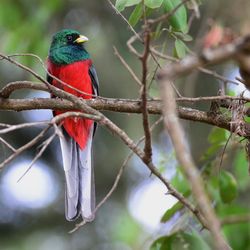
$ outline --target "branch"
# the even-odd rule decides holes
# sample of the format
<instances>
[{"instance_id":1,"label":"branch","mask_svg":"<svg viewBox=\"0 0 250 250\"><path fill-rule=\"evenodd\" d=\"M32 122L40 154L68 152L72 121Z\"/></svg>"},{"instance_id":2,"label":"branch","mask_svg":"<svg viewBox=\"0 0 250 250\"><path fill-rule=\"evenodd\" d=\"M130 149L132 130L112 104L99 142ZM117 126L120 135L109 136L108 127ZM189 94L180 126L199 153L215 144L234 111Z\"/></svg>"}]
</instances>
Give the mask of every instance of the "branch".
<instances>
[{"instance_id":1,"label":"branch","mask_svg":"<svg viewBox=\"0 0 250 250\"><path fill-rule=\"evenodd\" d=\"M145 138L145 143L144 147L145 159L146 162L150 162L152 159L152 153L151 138L151 134L149 126L148 112L147 107L147 79L148 67L147 62L150 51L150 32L149 28L147 25L146 17L145 19L145 23L144 42L144 52L141 58L142 70L142 74L141 101L142 119Z\"/></svg>"},{"instance_id":2,"label":"branch","mask_svg":"<svg viewBox=\"0 0 250 250\"><path fill-rule=\"evenodd\" d=\"M131 75L132 77L139 86L143 85L142 84L141 82L135 73L131 68L126 62L122 56L121 56L116 48L117 47L113 47L114 51L114 53L118 58L127 70Z\"/></svg>"},{"instance_id":3,"label":"branch","mask_svg":"<svg viewBox=\"0 0 250 250\"><path fill-rule=\"evenodd\" d=\"M217 79L223 82L230 83L238 85L242 80L241 79L237 79L237 81L229 79L217 73L216 71L210 70L204 67L198 67L197 69L201 72L212 76ZM167 55L164 54L156 50L155 48L151 47L151 52L158 57L163 58L161 59L167 60L173 62L180 62L181 60L171 56Z\"/></svg>"},{"instance_id":4,"label":"branch","mask_svg":"<svg viewBox=\"0 0 250 250\"><path fill-rule=\"evenodd\" d=\"M203 216L202 221L206 220L205 221L208 229L210 230L215 242L214 243L217 250L226 250L230 249L222 235L220 231L220 223L218 219L215 214L204 188L204 185L202 180L190 154L187 142L185 140L185 135L183 130L178 120L176 110L176 102L175 102L173 89L171 86L170 81L165 80L160 82L163 102L163 111L165 128L167 132L171 138L176 152L176 157L181 165L188 180L192 188L192 193L198 205L199 210Z\"/></svg>"},{"instance_id":5,"label":"branch","mask_svg":"<svg viewBox=\"0 0 250 250\"><path fill-rule=\"evenodd\" d=\"M34 145L40 140L41 140L44 136L48 130L50 126L48 126L40 132L37 136L27 143L21 147L15 150L16 151L12 154L0 164L0 169L1 169L10 162L23 152L28 149L32 147Z\"/></svg>"},{"instance_id":6,"label":"branch","mask_svg":"<svg viewBox=\"0 0 250 250\"><path fill-rule=\"evenodd\" d=\"M189 56L186 57L182 60L180 62L169 64L160 71L158 75L159 78L167 78L170 80L172 80L179 76L187 74L200 67L207 65L214 65L230 59L234 59L237 60L237 57L241 52L250 47L250 35L237 39L231 43L215 49L204 49L199 55ZM241 61L243 60L241 56Z\"/></svg>"},{"instance_id":7,"label":"branch","mask_svg":"<svg viewBox=\"0 0 250 250\"><path fill-rule=\"evenodd\" d=\"M244 214L240 215L231 215L221 219L221 224L223 225L232 224L245 223L249 223L250 219L250 214Z\"/></svg>"},{"instance_id":8,"label":"branch","mask_svg":"<svg viewBox=\"0 0 250 250\"><path fill-rule=\"evenodd\" d=\"M76 108L70 101L59 99L42 98L26 99L0 99L0 110L18 111L27 110L41 109L62 110L71 110ZM184 119L208 124L222 128L226 129L231 132L234 132L234 126L231 126L231 118L227 116L220 114L215 114L209 111L208 112L202 111L195 109L183 107L178 107L178 114L180 118ZM123 99L104 99L82 100L82 102L86 102L89 106L97 110L109 111L127 113L132 113L137 114L141 113L141 105L139 100ZM238 97L224 96L215 96L213 97L185 98L178 98L177 101L188 101L193 102L197 101L224 100L228 100L232 101L239 100L249 101L249 98ZM160 100L147 100L147 109L149 114L162 114L161 105L162 105ZM250 135L250 127L248 123L244 123L243 126L242 131L238 131L238 135L246 137ZM250 112L246 108L245 113L247 114ZM39 123L35 123L35 125L39 125L42 123L40 121ZM229 106L231 105L229 102Z\"/></svg>"}]
</instances>

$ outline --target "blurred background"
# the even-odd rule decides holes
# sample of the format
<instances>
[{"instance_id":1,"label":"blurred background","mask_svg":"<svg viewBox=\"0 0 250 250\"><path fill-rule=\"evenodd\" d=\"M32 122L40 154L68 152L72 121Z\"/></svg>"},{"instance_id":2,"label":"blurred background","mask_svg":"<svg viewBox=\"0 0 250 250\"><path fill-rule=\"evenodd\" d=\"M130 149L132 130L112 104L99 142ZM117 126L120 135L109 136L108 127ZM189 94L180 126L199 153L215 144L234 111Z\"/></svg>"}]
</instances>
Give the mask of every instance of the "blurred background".
<instances>
[{"instance_id":1,"label":"blurred background","mask_svg":"<svg viewBox=\"0 0 250 250\"><path fill-rule=\"evenodd\" d=\"M158 233L169 230L160 224L160 219L164 212L175 203L175 199L165 195L166 190L150 173L138 159L134 158L130 161L118 187L111 197L98 212L94 222L85 226L73 234L68 234L75 224L64 219L64 176L58 139L56 138L43 155L26 175L18 183L17 181L24 173L37 151L37 147L27 151L0 172L0 249L9 250L62 250L66 249L79 250L91 249L104 250L117 250L146 249ZM78 30L89 38L88 48L99 76L101 96L116 98L138 98L139 88L114 54L113 46L115 46L133 69L140 75L140 63L127 49L126 42L132 34L119 16L115 14L107 1L88 1L72 0L68 1L52 0L35 1L25 0L0 0L0 52L6 54L33 53L46 60L51 37L54 33L63 28L72 28ZM250 8L248 0L226 0L205 2L201 7L201 20L195 21L190 33L195 39L190 45L191 49L198 50L201 45L201 38L209 29L209 19L213 19L241 34L249 32L249 16ZM121 165L129 152L122 142L103 127L98 128L94 141L94 160L97 201L101 200L110 189ZM176 164L169 140L162 131L162 125L159 125L153 135L154 161L158 167L167 169L166 173L170 178L174 171L173 168ZM182 94L188 96L215 95L221 85L207 75L193 74L178 86ZM184 122L195 159L199 162L201 155L208 146L206 138L211 128L203 124ZM135 140L139 139L143 134L140 115L132 115L104 112L108 117L123 129ZM52 115L50 109L40 111L0 112L0 122L12 124L50 119ZM25 72L1 59L0 64L0 88L11 81L22 80L35 80ZM28 141L40 132L42 128L38 126L7 134L4 138L17 147ZM44 77L45 73L39 62L30 57L16 58ZM13 93L12 98L49 97L45 92L23 90ZM237 67L228 63L225 68L217 67L217 71L231 78L238 74ZM0 143L0 158L1 162L11 153ZM208 108L204 104L198 108ZM152 122L160 117L154 116ZM156 91L158 85L154 82Z\"/></svg>"}]
</instances>

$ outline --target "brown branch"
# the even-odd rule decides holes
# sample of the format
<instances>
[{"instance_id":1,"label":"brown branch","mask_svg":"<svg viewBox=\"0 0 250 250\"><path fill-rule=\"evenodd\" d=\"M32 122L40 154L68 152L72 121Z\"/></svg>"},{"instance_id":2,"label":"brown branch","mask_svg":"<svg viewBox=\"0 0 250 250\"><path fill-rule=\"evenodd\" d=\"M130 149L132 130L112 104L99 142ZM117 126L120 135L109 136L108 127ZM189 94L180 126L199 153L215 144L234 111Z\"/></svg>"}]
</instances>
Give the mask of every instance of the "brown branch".
<instances>
[{"instance_id":1,"label":"brown branch","mask_svg":"<svg viewBox=\"0 0 250 250\"><path fill-rule=\"evenodd\" d=\"M147 107L147 77L148 69L147 62L150 50L150 31L148 27L147 26L147 22L145 17L145 22L144 43L144 51L143 56L139 59L141 59L142 69L142 75L141 100L141 104L142 116L143 126L145 137L144 153L145 155L145 162L151 162L152 158L152 157L151 134L149 124L148 112Z\"/></svg>"},{"instance_id":2,"label":"brown branch","mask_svg":"<svg viewBox=\"0 0 250 250\"><path fill-rule=\"evenodd\" d=\"M66 100L59 99L39 98L35 98L33 99L0 99L0 110L18 111L27 110L41 109L64 110L71 110L76 108L72 103ZM231 119L221 114L214 114L210 112L200 111L196 109L189 108L183 107L178 107L178 114L180 118L184 119L208 124L222 128L226 129L233 132L230 126ZM140 114L141 112L141 105L139 100L124 99L110 99L112 98L103 100L99 99L90 100L86 101L89 106L97 110L101 110L117 112ZM217 100L225 100L225 99L233 101L242 99L242 97L218 96L213 97L189 98L178 98L178 101L188 101L192 102L196 101ZM149 114L161 114L161 101L157 100L147 100L147 109ZM244 133L237 133L241 136L250 136L250 129L249 125L245 122L243 129ZM41 122L37 123L33 123L40 126ZM246 102L249 98L243 98Z\"/></svg>"},{"instance_id":3,"label":"brown branch","mask_svg":"<svg viewBox=\"0 0 250 250\"><path fill-rule=\"evenodd\" d=\"M201 72L214 77L215 78L221 81L238 85L240 81L239 79L236 79L237 81L229 79L217 73L216 71L210 70L204 67L198 67L197 70L199 70ZM158 51L154 48L151 48L151 52L155 55L161 58L172 62L177 62L175 63L182 61L174 57L167 55L164 54Z\"/></svg>"},{"instance_id":4,"label":"brown branch","mask_svg":"<svg viewBox=\"0 0 250 250\"><path fill-rule=\"evenodd\" d=\"M48 91L48 87L45 86L45 85L38 82L24 81L17 81L9 83L1 89L0 94L0 98L9 98L12 92L13 92L19 89L30 89L37 90Z\"/></svg>"},{"instance_id":5,"label":"brown branch","mask_svg":"<svg viewBox=\"0 0 250 250\"><path fill-rule=\"evenodd\" d=\"M15 130L17 130L30 127L42 125L46 125L49 124L49 121L43 121L39 122L36 122L24 123L16 125L12 125L8 124L9 125L5 128L4 129L0 129L0 134L5 134L11 132Z\"/></svg>"},{"instance_id":6,"label":"brown branch","mask_svg":"<svg viewBox=\"0 0 250 250\"><path fill-rule=\"evenodd\" d=\"M234 59L237 60L237 55L242 51L250 46L250 35L242 37L230 43L215 49L205 49L198 55L187 56L182 60L180 62L169 64L160 71L158 75L159 78L167 78L170 80L172 80L179 76L187 74L200 67L207 65L214 65L230 59Z\"/></svg>"},{"instance_id":7,"label":"brown branch","mask_svg":"<svg viewBox=\"0 0 250 250\"><path fill-rule=\"evenodd\" d=\"M220 223L218 219L215 214L207 195L205 191L203 182L190 154L187 142L185 140L185 135L183 130L178 120L177 115L176 109L177 109L173 90L169 80L165 80L160 82L161 87L161 91L163 102L163 108L164 122L166 131L169 135L171 137L176 154L176 157L181 165L188 180L192 188L192 193L198 205L199 210L202 215L202 222L204 220L214 239L214 243L217 250L226 250L230 249L222 235L220 231Z\"/></svg>"},{"instance_id":8,"label":"brown branch","mask_svg":"<svg viewBox=\"0 0 250 250\"><path fill-rule=\"evenodd\" d=\"M237 215L231 215L221 219L221 223L222 225L233 224L245 223L249 223L250 219L250 214L241 214Z\"/></svg>"}]
</instances>

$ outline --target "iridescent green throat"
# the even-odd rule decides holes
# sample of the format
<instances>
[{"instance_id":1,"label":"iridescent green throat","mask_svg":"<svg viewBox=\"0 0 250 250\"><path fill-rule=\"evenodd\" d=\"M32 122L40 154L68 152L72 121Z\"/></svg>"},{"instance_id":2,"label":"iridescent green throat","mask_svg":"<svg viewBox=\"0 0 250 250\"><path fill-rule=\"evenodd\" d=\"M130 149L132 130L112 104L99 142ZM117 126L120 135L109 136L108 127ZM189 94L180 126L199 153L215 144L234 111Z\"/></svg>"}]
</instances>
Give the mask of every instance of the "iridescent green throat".
<instances>
[{"instance_id":1,"label":"iridescent green throat","mask_svg":"<svg viewBox=\"0 0 250 250\"><path fill-rule=\"evenodd\" d=\"M85 50L83 46L79 45L73 45L57 46L56 43L53 47L53 43L52 45L49 52L49 59L54 63L60 65L64 65L73 63L79 61L89 59L90 57L89 53Z\"/></svg>"}]
</instances>

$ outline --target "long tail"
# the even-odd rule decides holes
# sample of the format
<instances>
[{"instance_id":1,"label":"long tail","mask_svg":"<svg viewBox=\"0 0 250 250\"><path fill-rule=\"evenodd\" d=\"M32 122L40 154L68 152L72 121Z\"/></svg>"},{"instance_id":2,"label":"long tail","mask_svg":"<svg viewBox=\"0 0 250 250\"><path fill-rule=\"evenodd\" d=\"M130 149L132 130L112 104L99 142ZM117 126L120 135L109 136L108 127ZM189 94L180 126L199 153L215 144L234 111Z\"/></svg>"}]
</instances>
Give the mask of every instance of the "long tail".
<instances>
[{"instance_id":1,"label":"long tail","mask_svg":"<svg viewBox=\"0 0 250 250\"><path fill-rule=\"evenodd\" d=\"M65 215L67 220L71 221L74 220L81 214L82 218L87 221L92 221L95 216L94 212L95 206L95 196L94 173L91 160L92 156L92 136L89 139L85 148L81 150L77 143L64 131L62 131L63 136L60 136L60 141L62 153L64 172L65 170L66 184L66 199L65 203L66 207ZM89 134L93 135L93 126Z\"/></svg>"}]
</instances>

